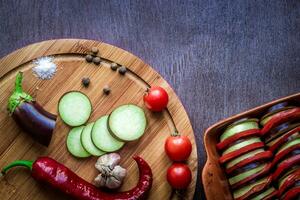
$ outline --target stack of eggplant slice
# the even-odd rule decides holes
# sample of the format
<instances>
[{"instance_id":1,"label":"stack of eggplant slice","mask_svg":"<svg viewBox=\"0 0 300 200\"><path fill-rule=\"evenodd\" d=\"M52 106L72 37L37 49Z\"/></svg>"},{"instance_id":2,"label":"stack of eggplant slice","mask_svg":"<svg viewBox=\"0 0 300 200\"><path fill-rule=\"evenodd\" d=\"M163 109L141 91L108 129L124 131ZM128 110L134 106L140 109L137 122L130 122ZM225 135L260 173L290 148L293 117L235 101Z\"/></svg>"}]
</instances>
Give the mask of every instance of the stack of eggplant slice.
<instances>
[{"instance_id":1,"label":"stack of eggplant slice","mask_svg":"<svg viewBox=\"0 0 300 200\"><path fill-rule=\"evenodd\" d=\"M300 107L290 105L286 102L284 102L271 107L267 112L261 119L260 123L263 127L261 133L263 139L268 149L273 153L274 157L272 161L272 180L273 184L277 187L278 191L278 197L281 199L287 199L285 200L295 199L299 198L300 194Z\"/></svg>"},{"instance_id":2,"label":"stack of eggplant slice","mask_svg":"<svg viewBox=\"0 0 300 200\"><path fill-rule=\"evenodd\" d=\"M270 172L272 166L271 159L273 156L272 151L265 151L265 145L262 141L260 136L261 132L258 119L250 118L252 119L242 119L228 126L220 137L220 142L216 145L221 154L220 163L225 167L225 171L229 181L230 186L233 192L234 199L239 200L250 199L257 200L274 199L277 195L277 190L271 185L272 179Z\"/></svg>"}]
</instances>

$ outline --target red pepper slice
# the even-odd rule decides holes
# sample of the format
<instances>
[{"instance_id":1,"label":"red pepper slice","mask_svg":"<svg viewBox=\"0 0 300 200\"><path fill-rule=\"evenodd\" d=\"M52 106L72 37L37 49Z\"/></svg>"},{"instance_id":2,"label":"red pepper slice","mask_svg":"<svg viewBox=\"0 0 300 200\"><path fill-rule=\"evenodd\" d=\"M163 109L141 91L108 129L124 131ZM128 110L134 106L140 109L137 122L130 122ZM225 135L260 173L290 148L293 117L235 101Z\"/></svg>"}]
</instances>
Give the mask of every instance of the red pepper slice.
<instances>
[{"instance_id":1,"label":"red pepper slice","mask_svg":"<svg viewBox=\"0 0 300 200\"><path fill-rule=\"evenodd\" d=\"M145 198L152 186L152 172L150 166L142 158L138 156L134 156L133 159L137 162L139 170L140 176L138 184L131 190L123 192L111 193L104 192L99 189L93 185L79 177L73 172L62 164L49 157L42 157L38 158L35 162L29 161L16 161L12 163L6 167L2 170L2 174L4 174L11 168L17 166L25 166L31 170L31 176L39 182L46 183L76 199L83 200L136 200Z\"/></svg>"},{"instance_id":2,"label":"red pepper slice","mask_svg":"<svg viewBox=\"0 0 300 200\"><path fill-rule=\"evenodd\" d=\"M284 158L290 153L295 150L300 149L300 144L299 144L292 146L286 149L275 155L275 157L273 161L272 162L272 166L275 167L277 163L281 161Z\"/></svg>"},{"instance_id":3,"label":"red pepper slice","mask_svg":"<svg viewBox=\"0 0 300 200\"><path fill-rule=\"evenodd\" d=\"M300 180L300 169L298 169L298 170L287 176L284 182L281 186L278 191L280 196L283 195L286 190L291 187L298 181Z\"/></svg>"},{"instance_id":4,"label":"red pepper slice","mask_svg":"<svg viewBox=\"0 0 300 200\"><path fill-rule=\"evenodd\" d=\"M224 155L225 156L221 156L219 160L220 163L223 164L239 156L252 150L258 149L259 148L264 147L264 143L262 142L257 142L246 146L242 148L229 153Z\"/></svg>"},{"instance_id":5,"label":"red pepper slice","mask_svg":"<svg viewBox=\"0 0 300 200\"><path fill-rule=\"evenodd\" d=\"M238 198L234 199L237 200L247 200L252 196L260 192L265 189L271 184L272 178L270 177L268 177L266 181L267 182L260 183L262 184L257 185L250 190L242 196Z\"/></svg>"},{"instance_id":6,"label":"red pepper slice","mask_svg":"<svg viewBox=\"0 0 300 200\"><path fill-rule=\"evenodd\" d=\"M271 151L267 151L259 153L258 153L253 156L254 157L247 158L243 160L235 165L227 169L226 168L226 173L229 174L233 173L235 170L245 166L251 163L257 162L257 161L270 159L273 155Z\"/></svg>"},{"instance_id":7,"label":"red pepper slice","mask_svg":"<svg viewBox=\"0 0 300 200\"><path fill-rule=\"evenodd\" d=\"M269 147L269 150L273 152L275 152L281 145L287 141L289 137L295 133L300 131L300 126L297 127L284 134L276 143Z\"/></svg>"},{"instance_id":8,"label":"red pepper slice","mask_svg":"<svg viewBox=\"0 0 300 200\"><path fill-rule=\"evenodd\" d=\"M286 193L283 197L282 199L285 200L291 200L295 199L300 196L300 186L296 187L295 187L291 189L287 192Z\"/></svg>"},{"instance_id":9,"label":"red pepper slice","mask_svg":"<svg viewBox=\"0 0 300 200\"><path fill-rule=\"evenodd\" d=\"M260 129L251 129L249 130L243 131L232 136L228 138L217 144L217 146L218 150L222 150L226 148L231 144L236 141L242 138L248 137L249 136L253 136L260 135Z\"/></svg>"},{"instance_id":10,"label":"red pepper slice","mask_svg":"<svg viewBox=\"0 0 300 200\"><path fill-rule=\"evenodd\" d=\"M231 186L232 189L236 189L241 187L247 183L253 180L263 176L264 175L268 173L269 173L269 172L271 168L271 163L270 163L266 165L261 171L246 178L232 185Z\"/></svg>"},{"instance_id":11,"label":"red pepper slice","mask_svg":"<svg viewBox=\"0 0 300 200\"><path fill-rule=\"evenodd\" d=\"M276 114L266 123L261 131L261 135L264 136L273 128L279 125L288 121L294 120L296 119L300 119L300 108L298 107L296 108L295 108L283 111Z\"/></svg>"},{"instance_id":12,"label":"red pepper slice","mask_svg":"<svg viewBox=\"0 0 300 200\"><path fill-rule=\"evenodd\" d=\"M276 190L274 191L270 194L261 200L272 200L277 199L278 195L278 191Z\"/></svg>"},{"instance_id":13,"label":"red pepper slice","mask_svg":"<svg viewBox=\"0 0 300 200\"><path fill-rule=\"evenodd\" d=\"M300 164L300 154L296 155L285 160L277 166L277 168L273 174L272 175L272 180L275 181L283 174L286 170L295 165Z\"/></svg>"}]
</instances>

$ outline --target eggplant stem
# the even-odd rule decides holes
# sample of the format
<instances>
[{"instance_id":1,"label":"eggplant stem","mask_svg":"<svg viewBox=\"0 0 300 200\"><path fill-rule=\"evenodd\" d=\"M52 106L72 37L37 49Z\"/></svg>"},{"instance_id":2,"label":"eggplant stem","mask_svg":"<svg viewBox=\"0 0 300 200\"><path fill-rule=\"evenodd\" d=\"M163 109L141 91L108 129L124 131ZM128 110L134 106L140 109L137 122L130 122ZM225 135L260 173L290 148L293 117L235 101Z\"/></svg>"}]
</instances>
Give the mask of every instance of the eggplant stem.
<instances>
[{"instance_id":1,"label":"eggplant stem","mask_svg":"<svg viewBox=\"0 0 300 200\"><path fill-rule=\"evenodd\" d=\"M14 92L21 93L23 92L22 84L23 76L23 72L19 72L16 77L15 83L15 87Z\"/></svg>"},{"instance_id":2,"label":"eggplant stem","mask_svg":"<svg viewBox=\"0 0 300 200\"><path fill-rule=\"evenodd\" d=\"M10 96L8 104L8 109L11 115L19 105L23 102L29 102L33 101L33 99L30 95L25 92L23 92L22 83L23 78L23 74L22 72L18 72L17 77L16 75L15 86L14 91L12 95Z\"/></svg>"},{"instance_id":3,"label":"eggplant stem","mask_svg":"<svg viewBox=\"0 0 300 200\"><path fill-rule=\"evenodd\" d=\"M17 160L4 167L1 171L1 175L5 175L7 171L14 167L22 166L27 168L31 170L32 170L33 161L23 160Z\"/></svg>"}]
</instances>

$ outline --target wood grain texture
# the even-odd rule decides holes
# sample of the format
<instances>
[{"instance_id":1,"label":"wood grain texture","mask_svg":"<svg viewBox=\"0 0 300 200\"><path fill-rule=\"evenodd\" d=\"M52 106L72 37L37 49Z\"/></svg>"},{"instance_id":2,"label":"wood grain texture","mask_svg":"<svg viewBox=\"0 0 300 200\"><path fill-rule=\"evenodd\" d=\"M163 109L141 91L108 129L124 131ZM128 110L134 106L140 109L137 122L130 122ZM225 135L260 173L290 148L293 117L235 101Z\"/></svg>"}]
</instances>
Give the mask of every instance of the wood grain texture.
<instances>
[{"instance_id":1,"label":"wood grain texture","mask_svg":"<svg viewBox=\"0 0 300 200\"><path fill-rule=\"evenodd\" d=\"M86 38L100 40L128 50L141 58L152 66L169 82L179 96L189 115L195 132L198 146L199 164L199 171L201 171L206 159L203 143L203 135L206 128L222 119L277 98L298 92L300 87L300 4L298 0L248 1L226 0L150 0L117 0L107 1L91 0L87 1L83 0L0 0L0 55L4 56L14 50L31 43L53 38ZM202 185L199 178L195 199L203 199L204 195Z\"/></svg>"},{"instance_id":2,"label":"wood grain texture","mask_svg":"<svg viewBox=\"0 0 300 200\"><path fill-rule=\"evenodd\" d=\"M14 121L5 110L8 99L13 89L15 77L18 71L24 71L24 90L34 95L36 100L48 111L57 115L57 104L62 95L71 90L80 90L88 96L93 106L93 112L88 122L94 122L102 116L111 113L113 109L124 104L136 104L145 109L147 120L147 128L143 137L137 141L127 143L119 152L122 158L121 165L129 171L120 190L125 191L134 187L138 179L138 171L132 156L139 155L147 161L152 169L154 177L153 186L149 194L149 199L170 199L172 190L166 180L166 170L172 163L164 151L164 143L167 137L175 131L182 133L190 138L193 146L193 151L187 162L193 174L193 180L185 194L185 199L193 199L197 176L197 150L193 131L187 115L177 96L164 79L140 59L123 50L104 43L90 40L66 39L60 40L52 40L30 45L14 52L0 60L0 85L0 103L2 112L0 114L0 137L1 141L0 150L0 166L4 166L15 160L34 160L40 156L49 156L64 164L86 180L92 182L98 171L93 167L97 158L77 159L70 155L66 148L66 137L71 128L58 119L51 143L48 148L40 146L18 128ZM0 180L0 194L5 194L5 199L38 199L65 199L66 197L46 187L42 189L35 182L26 171L17 172L17 170ZM167 110L161 113L152 113L144 107L143 96L149 85L158 85L166 89L170 98ZM54 60L58 67L58 71L53 79L44 81L38 79L32 74L33 60L42 56L53 56ZM97 47L103 61L100 66L86 62L84 56L90 52L93 47ZM111 62L126 66L129 71L124 76L110 69ZM88 88L83 87L81 83L82 77L90 77L91 83ZM107 96L102 93L102 89L105 85L109 85L111 89L111 94ZM10 187L4 186L9 184Z\"/></svg>"}]
</instances>

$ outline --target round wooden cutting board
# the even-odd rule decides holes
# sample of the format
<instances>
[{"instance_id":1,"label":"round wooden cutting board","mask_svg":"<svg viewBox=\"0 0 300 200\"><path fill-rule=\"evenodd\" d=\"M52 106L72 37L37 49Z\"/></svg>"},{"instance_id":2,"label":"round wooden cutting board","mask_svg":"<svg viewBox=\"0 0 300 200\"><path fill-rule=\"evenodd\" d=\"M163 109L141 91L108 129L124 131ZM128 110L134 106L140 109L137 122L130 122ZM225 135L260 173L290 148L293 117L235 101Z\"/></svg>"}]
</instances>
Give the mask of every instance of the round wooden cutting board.
<instances>
[{"instance_id":1,"label":"round wooden cutting board","mask_svg":"<svg viewBox=\"0 0 300 200\"><path fill-rule=\"evenodd\" d=\"M94 167L97 158L93 157L82 159L73 158L66 149L66 136L70 129L58 118L56 127L50 144L48 148L40 145L19 128L12 118L8 114L6 108L8 99L13 89L15 77L18 71L24 71L23 89L33 96L44 108L52 113L57 114L57 107L58 101L63 94L71 90L79 90L86 94L91 100L93 107L93 113L88 122L94 121L100 117L109 113L118 106L130 103L137 104L145 110L148 123L146 131L143 137L137 141L128 143L118 152L121 156L121 166L126 168L128 173L120 192L132 188L137 183L138 177L137 165L132 158L133 155L139 155L147 161L152 168L154 180L149 199L158 200L165 200L170 199L171 189L166 180L166 172L171 163L164 151L164 142L169 135L176 130L183 135L187 135L191 140L193 148L188 164L193 173L193 180L185 194L186 199L193 199L197 174L197 153L193 130L187 115L180 101L174 92L164 79L148 65L138 58L128 52L113 46L98 41L71 39L61 39L42 42L31 45L18 50L0 60L0 164L1 168L14 160L21 159L34 160L38 157L44 155L50 156L68 167L87 181L92 182L98 172ZM2 200L11 199L33 200L50 199L70 199L63 194L45 185L39 183L30 177L30 173L27 169L16 168L0 179L0 194ZM145 108L142 98L147 88L152 85L159 85L166 89L170 98L168 109L160 113L152 113ZM56 75L50 80L40 80L32 74L33 60L44 56L52 56L58 67ZM97 47L102 60L101 65L86 62L84 56L90 52L92 47ZM130 70L124 76L109 68L112 62L125 66ZM81 83L82 77L90 77L91 83L88 88L84 88ZM108 84L111 88L111 94L103 95L102 88Z\"/></svg>"}]
</instances>

